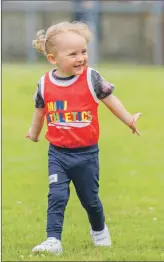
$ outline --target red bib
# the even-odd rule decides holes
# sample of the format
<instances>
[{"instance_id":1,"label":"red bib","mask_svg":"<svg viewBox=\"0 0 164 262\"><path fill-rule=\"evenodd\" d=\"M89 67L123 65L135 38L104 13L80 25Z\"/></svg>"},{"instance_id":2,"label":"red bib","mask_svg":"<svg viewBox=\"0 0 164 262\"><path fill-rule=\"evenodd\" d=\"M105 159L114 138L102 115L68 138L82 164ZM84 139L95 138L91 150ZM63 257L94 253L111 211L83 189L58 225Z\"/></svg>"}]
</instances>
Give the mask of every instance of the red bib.
<instances>
[{"instance_id":1,"label":"red bib","mask_svg":"<svg viewBox=\"0 0 164 262\"><path fill-rule=\"evenodd\" d=\"M99 127L97 111L98 107L98 100L95 94L91 81L91 68L87 67L81 75L75 77L71 80L69 80L69 85L65 85L66 81L61 81L61 85L59 87L58 83L52 75L52 71L44 75L41 80L41 85L42 95L44 100L45 106L45 111L47 123L47 128L46 137L48 141L54 145L61 147L72 148L84 147L93 145L97 144L99 136Z\"/></svg>"}]
</instances>

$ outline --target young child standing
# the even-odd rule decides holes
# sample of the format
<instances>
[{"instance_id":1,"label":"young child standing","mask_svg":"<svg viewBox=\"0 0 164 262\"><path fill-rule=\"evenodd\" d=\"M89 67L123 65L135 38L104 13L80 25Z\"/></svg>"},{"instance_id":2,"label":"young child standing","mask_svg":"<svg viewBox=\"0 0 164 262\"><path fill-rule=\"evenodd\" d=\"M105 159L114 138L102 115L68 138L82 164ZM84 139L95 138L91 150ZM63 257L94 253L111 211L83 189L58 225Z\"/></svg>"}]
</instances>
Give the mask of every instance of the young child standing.
<instances>
[{"instance_id":1,"label":"young child standing","mask_svg":"<svg viewBox=\"0 0 164 262\"><path fill-rule=\"evenodd\" d=\"M28 132L27 138L35 142L39 141L39 135L43 127L44 119L46 119L47 125L46 139L49 141L48 162L49 176L49 188L47 218L47 240L33 248L32 252L40 252L45 251L56 254L62 254L61 236L65 209L69 198L69 185L72 180L75 187L77 195L88 216L91 227L91 237L95 246L111 246L111 240L109 231L105 221L103 207L98 195L99 187L99 160L98 153L99 125L97 112L98 106L100 100L109 108L112 113L124 123L131 128L133 133L140 135L136 127L136 122L142 113L137 113L133 115L127 112L119 100L112 94L114 86L103 79L99 73L88 66L88 62L87 45L90 39L91 34L87 25L80 22L64 22L51 26L47 31L45 36L40 30L37 35L37 39L33 41L33 45L37 50L45 55L50 63L57 68L52 70L41 77L35 96L35 110L31 127Z\"/></svg>"}]
</instances>

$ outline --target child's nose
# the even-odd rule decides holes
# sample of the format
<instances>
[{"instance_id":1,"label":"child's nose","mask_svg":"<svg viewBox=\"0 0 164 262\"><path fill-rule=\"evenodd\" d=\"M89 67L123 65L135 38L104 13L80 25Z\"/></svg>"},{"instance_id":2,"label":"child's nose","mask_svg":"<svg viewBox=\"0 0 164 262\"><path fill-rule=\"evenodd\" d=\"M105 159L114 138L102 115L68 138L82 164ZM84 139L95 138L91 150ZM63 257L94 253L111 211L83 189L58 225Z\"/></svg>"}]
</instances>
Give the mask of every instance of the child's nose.
<instances>
[{"instance_id":1,"label":"child's nose","mask_svg":"<svg viewBox=\"0 0 164 262\"><path fill-rule=\"evenodd\" d=\"M77 58L78 63L79 61L83 61L84 60L82 55L78 55Z\"/></svg>"}]
</instances>

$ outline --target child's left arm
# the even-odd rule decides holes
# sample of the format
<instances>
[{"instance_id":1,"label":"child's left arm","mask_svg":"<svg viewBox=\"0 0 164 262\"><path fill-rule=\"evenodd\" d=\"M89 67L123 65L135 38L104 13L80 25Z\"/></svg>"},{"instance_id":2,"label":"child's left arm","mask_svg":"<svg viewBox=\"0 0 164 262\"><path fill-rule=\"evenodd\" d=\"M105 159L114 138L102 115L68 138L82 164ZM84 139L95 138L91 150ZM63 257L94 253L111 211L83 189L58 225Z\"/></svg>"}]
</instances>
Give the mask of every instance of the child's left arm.
<instances>
[{"instance_id":1,"label":"child's left arm","mask_svg":"<svg viewBox=\"0 0 164 262\"><path fill-rule=\"evenodd\" d=\"M126 110L122 104L119 99L112 94L101 100L110 110L112 113L124 123L129 126L132 130L132 132L138 134L136 135L140 135L140 134L136 126L136 122L141 115L141 113L137 113L133 115L132 115Z\"/></svg>"},{"instance_id":2,"label":"child's left arm","mask_svg":"<svg viewBox=\"0 0 164 262\"><path fill-rule=\"evenodd\" d=\"M118 98L113 95L114 85L106 81L98 72L93 69L91 73L92 84L94 88L95 93L98 99L102 101L110 110L114 115L131 128L133 133L135 133L139 135L139 132L137 128L136 127L136 122L141 115L141 113L137 113L133 115L132 115L128 112L127 111L119 100Z\"/></svg>"}]
</instances>

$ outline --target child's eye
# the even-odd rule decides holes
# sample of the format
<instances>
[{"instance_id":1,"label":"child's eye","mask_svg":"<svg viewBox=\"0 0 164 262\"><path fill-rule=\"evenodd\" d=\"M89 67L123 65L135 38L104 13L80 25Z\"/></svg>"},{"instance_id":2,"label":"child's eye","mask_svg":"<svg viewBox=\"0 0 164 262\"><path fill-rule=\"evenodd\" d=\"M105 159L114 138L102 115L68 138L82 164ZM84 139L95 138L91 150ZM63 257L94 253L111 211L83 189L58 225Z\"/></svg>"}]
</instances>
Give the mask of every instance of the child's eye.
<instances>
[{"instance_id":1,"label":"child's eye","mask_svg":"<svg viewBox=\"0 0 164 262\"><path fill-rule=\"evenodd\" d=\"M82 52L84 55L87 51L88 50L83 50Z\"/></svg>"},{"instance_id":2,"label":"child's eye","mask_svg":"<svg viewBox=\"0 0 164 262\"><path fill-rule=\"evenodd\" d=\"M69 54L69 56L75 56L76 55L75 51L74 53Z\"/></svg>"}]
</instances>

